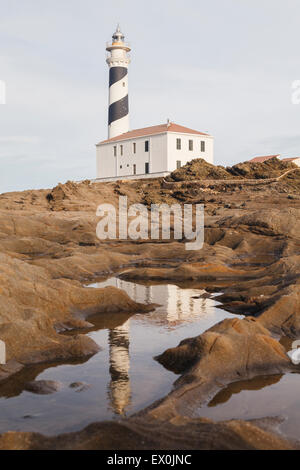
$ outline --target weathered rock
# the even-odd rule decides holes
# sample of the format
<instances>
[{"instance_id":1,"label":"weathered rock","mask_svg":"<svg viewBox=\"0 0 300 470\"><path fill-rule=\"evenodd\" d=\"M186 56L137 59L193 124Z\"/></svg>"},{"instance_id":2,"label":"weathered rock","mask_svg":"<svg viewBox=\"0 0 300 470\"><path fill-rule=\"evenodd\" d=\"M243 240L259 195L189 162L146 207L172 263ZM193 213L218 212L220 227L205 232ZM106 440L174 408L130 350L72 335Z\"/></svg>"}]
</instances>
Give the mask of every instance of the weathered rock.
<instances>
[{"instance_id":1,"label":"weathered rock","mask_svg":"<svg viewBox=\"0 0 300 470\"><path fill-rule=\"evenodd\" d=\"M192 416L194 407L199 407L208 394L213 393L225 384L242 378L250 378L256 375L268 373L269 374L282 372L290 369L291 364L283 346L270 335L269 331L262 326L258 320L251 318L241 320L236 318L224 320L201 335L194 338L183 340L177 347L169 349L157 357L158 361L168 369L183 375L177 380L175 390L164 400L150 411L150 415L160 419L165 416L175 416L179 413L188 416Z\"/></svg>"},{"instance_id":2,"label":"weathered rock","mask_svg":"<svg viewBox=\"0 0 300 470\"><path fill-rule=\"evenodd\" d=\"M89 389L90 387L91 389L91 384L90 384L83 382L74 382L70 384L69 387L73 389L77 389L74 391L78 392L81 392Z\"/></svg>"},{"instance_id":3,"label":"weathered rock","mask_svg":"<svg viewBox=\"0 0 300 470\"><path fill-rule=\"evenodd\" d=\"M32 381L25 384L25 390L36 394L51 394L56 392L63 388L63 384L61 382L50 380L35 380L37 381Z\"/></svg>"},{"instance_id":4,"label":"weathered rock","mask_svg":"<svg viewBox=\"0 0 300 470\"><path fill-rule=\"evenodd\" d=\"M263 210L257 211L249 214L227 218L220 222L221 227L225 226L230 227L236 227L247 226L251 230L270 236L279 235L286 235L300 240L300 210L295 208L285 208L284 212L282 209Z\"/></svg>"},{"instance_id":5,"label":"weathered rock","mask_svg":"<svg viewBox=\"0 0 300 470\"><path fill-rule=\"evenodd\" d=\"M136 304L124 292L114 288L98 289L84 288L82 283L132 267L123 277L140 281L154 280L204 288L211 292L222 291L218 299L227 310L257 317L245 320L225 321L199 336L185 341L160 356L160 361L166 366L182 374L171 394L136 417L119 423L98 423L80 432L52 438L30 433L6 433L0 437L0 448L137 448L194 448L219 449L288 448L293 446L258 422L233 421L218 423L193 418L194 407L227 383L256 374L267 374L287 370L291 365L282 346L271 335L296 336L300 330L299 287L299 249L300 181L299 170L275 160L265 165L240 164L232 168L217 168L198 161L180 170L168 183L161 179L97 184L88 182L60 184L52 190L0 194L0 338L6 342L8 363L0 366L0 379L5 379L16 373L19 377L18 394L24 387L23 366L27 364L38 364L56 360L67 361L87 357L99 350L99 346L86 335L69 336L57 333L68 330L92 328L101 315L123 314L127 319L131 313L149 311L153 307ZM205 203L205 243L202 250L191 252L185 250L184 240L165 242L99 241L96 236L96 208L101 202L118 203L118 195L127 195L129 204L140 202L149 206L153 203ZM4 396L15 396L6 380L3 385ZM36 370L28 380L38 376Z\"/></svg>"},{"instance_id":6,"label":"weathered rock","mask_svg":"<svg viewBox=\"0 0 300 470\"><path fill-rule=\"evenodd\" d=\"M108 287L103 289L85 288L78 283L67 279L53 279L45 269L0 253L0 276L1 280L0 305L1 314L0 321L0 337L6 344L7 362L14 361L25 364L88 356L98 351L100 347L91 339L83 335L71 336L58 335L55 329L59 324L75 328L85 328L90 325L84 321L89 315L94 314L122 312L149 312L153 307L139 304L131 300L125 292L113 287ZM6 378L10 369L0 367L0 378Z\"/></svg>"},{"instance_id":7,"label":"weathered rock","mask_svg":"<svg viewBox=\"0 0 300 470\"><path fill-rule=\"evenodd\" d=\"M288 288L279 296L275 302L260 315L259 320L262 325L270 331L278 335L286 335L292 337L298 337L300 333L300 284L299 282L295 285L293 285Z\"/></svg>"},{"instance_id":8,"label":"weathered rock","mask_svg":"<svg viewBox=\"0 0 300 470\"><path fill-rule=\"evenodd\" d=\"M247 162L237 164L232 167L215 166L200 158L192 160L182 167L172 172L168 180L182 181L195 179L198 180L203 180L207 179L212 180L253 179L262 179L278 177L288 170L296 169L296 166L291 162L284 162L275 157L274 158L261 163Z\"/></svg>"},{"instance_id":9,"label":"weathered rock","mask_svg":"<svg viewBox=\"0 0 300 470\"><path fill-rule=\"evenodd\" d=\"M144 450L148 449L167 450L189 449L204 450L285 450L298 449L297 445L288 441L266 428L272 428L272 420L259 420L247 422L235 420L224 422L214 423L210 420L198 419L191 420L180 417L169 422L160 422L142 418L116 422L95 423L78 432L65 434L55 437L48 437L35 433L10 432L0 435L0 450L48 450L52 449L59 450L69 449L78 450Z\"/></svg>"}]
</instances>

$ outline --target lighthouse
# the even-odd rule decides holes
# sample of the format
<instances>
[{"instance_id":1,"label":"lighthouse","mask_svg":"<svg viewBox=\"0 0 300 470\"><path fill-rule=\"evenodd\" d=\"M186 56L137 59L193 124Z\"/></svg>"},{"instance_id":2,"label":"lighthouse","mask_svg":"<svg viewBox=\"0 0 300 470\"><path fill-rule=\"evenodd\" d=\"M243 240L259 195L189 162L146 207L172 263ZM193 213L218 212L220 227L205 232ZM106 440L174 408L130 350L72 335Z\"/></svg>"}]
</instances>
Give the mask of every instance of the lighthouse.
<instances>
[{"instance_id":1,"label":"lighthouse","mask_svg":"<svg viewBox=\"0 0 300 470\"><path fill-rule=\"evenodd\" d=\"M164 177L193 159L201 158L212 164L214 159L214 139L212 135L189 128L172 122L168 119L165 123L129 130L128 79L128 68L130 61L129 53L131 49L124 40L124 36L118 25L116 30L112 37L112 41L106 44L107 56L106 61L109 67L109 101L108 124L108 138L96 143L96 155L97 177L95 181L116 181L120 179L136 179Z\"/></svg>"},{"instance_id":2,"label":"lighthouse","mask_svg":"<svg viewBox=\"0 0 300 470\"><path fill-rule=\"evenodd\" d=\"M128 54L131 50L128 44L124 42L124 36L118 25L116 30L112 37L112 42L107 44L106 50L109 52L106 61L109 67L109 100L108 123L108 137L109 139L125 133L129 131L129 114L128 91L128 66L130 62L130 58Z\"/></svg>"}]
</instances>

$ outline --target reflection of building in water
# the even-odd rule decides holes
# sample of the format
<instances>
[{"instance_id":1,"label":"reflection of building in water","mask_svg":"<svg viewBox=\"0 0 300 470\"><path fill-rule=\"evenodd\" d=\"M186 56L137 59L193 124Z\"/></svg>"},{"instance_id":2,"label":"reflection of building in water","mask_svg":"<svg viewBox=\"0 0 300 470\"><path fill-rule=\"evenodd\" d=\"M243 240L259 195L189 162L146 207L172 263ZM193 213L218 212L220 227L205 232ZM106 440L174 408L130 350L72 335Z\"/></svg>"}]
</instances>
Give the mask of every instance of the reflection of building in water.
<instances>
[{"instance_id":1,"label":"reflection of building in water","mask_svg":"<svg viewBox=\"0 0 300 470\"><path fill-rule=\"evenodd\" d=\"M124 414L127 406L130 404L131 398L131 394L129 372L130 365L129 352L129 325L130 319L121 326L110 330L109 331L110 363L110 371L111 379L109 387L109 393L112 407L117 414Z\"/></svg>"},{"instance_id":2,"label":"reflection of building in water","mask_svg":"<svg viewBox=\"0 0 300 470\"><path fill-rule=\"evenodd\" d=\"M97 286L100 287L111 285L119 288L125 290L130 297L137 302L146 303L155 303L163 305L150 315L152 316L147 316L147 321L152 322L159 321L160 323L175 324L195 319L196 317L203 316L207 317L215 314L215 301L211 298L199 298L199 295L204 294L205 290L195 289L183 289L171 284L166 284L147 286L121 280L117 278L111 278Z\"/></svg>"},{"instance_id":3,"label":"reflection of building in water","mask_svg":"<svg viewBox=\"0 0 300 470\"><path fill-rule=\"evenodd\" d=\"M131 282L127 282L117 278L111 278L106 281L97 284L97 287L113 286L124 290L134 301L144 303L156 303L162 305L148 315L135 316L135 321L145 321L148 323L154 323L166 326L172 328L184 322L193 321L197 318L203 317L204 323L209 317L210 321L209 326L215 322L210 320L216 316L215 311L215 302L212 298L200 297L206 291L198 289L182 289L175 285L166 284L147 286ZM116 414L124 414L131 401L131 393L129 373L130 364L129 349L129 327L130 319L121 326L109 330L110 364L110 370L111 380L109 386L109 393L111 405Z\"/></svg>"}]
</instances>

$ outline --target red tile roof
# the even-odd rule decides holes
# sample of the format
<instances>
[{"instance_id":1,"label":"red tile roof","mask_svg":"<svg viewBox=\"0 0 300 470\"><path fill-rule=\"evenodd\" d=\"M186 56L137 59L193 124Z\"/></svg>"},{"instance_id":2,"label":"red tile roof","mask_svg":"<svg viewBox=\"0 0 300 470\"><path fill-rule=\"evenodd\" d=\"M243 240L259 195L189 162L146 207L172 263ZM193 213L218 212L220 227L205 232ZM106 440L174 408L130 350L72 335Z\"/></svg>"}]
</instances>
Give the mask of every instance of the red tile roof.
<instances>
[{"instance_id":1,"label":"red tile roof","mask_svg":"<svg viewBox=\"0 0 300 470\"><path fill-rule=\"evenodd\" d=\"M253 159L249 160L249 162L263 162L273 158L281 156L278 153L277 155L263 156L254 157Z\"/></svg>"},{"instance_id":2,"label":"red tile roof","mask_svg":"<svg viewBox=\"0 0 300 470\"><path fill-rule=\"evenodd\" d=\"M295 160L300 159L300 157L293 157L291 158L286 158L282 159L282 161L286 161L286 162L290 161L294 161Z\"/></svg>"},{"instance_id":3,"label":"red tile roof","mask_svg":"<svg viewBox=\"0 0 300 470\"><path fill-rule=\"evenodd\" d=\"M115 137L99 142L99 144L102 144L117 141L138 137L159 134L167 132L172 132L192 134L207 136L210 136L208 134L191 129L185 127L174 123L164 124L133 130Z\"/></svg>"}]
</instances>

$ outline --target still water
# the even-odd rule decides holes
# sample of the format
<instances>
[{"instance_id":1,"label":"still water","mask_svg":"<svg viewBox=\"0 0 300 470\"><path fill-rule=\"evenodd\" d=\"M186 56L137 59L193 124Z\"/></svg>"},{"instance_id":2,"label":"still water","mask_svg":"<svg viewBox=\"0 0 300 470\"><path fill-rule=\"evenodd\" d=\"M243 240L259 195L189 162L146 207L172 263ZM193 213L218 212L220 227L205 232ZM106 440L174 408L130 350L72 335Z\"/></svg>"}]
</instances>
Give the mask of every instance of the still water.
<instances>
[{"instance_id":1,"label":"still water","mask_svg":"<svg viewBox=\"0 0 300 470\"><path fill-rule=\"evenodd\" d=\"M181 288L172 284L158 285L143 285L124 281L114 277L92 286L101 287L112 285L123 289L137 302L162 304L154 312L143 314L102 314L88 319L94 326L87 334L95 340L101 348L98 353L85 362L59 365L57 364L31 367L19 374L7 383L0 386L0 432L12 430L35 431L50 434L78 430L92 422L123 416L127 416L145 407L168 393L177 376L164 368L152 358L166 349L177 345L182 339L198 335L226 317L235 316L215 307L218 303L202 289ZM23 390L25 382L38 379L62 381L63 387L52 395L37 395ZM80 381L89 385L82 390L70 387L71 383Z\"/></svg>"},{"instance_id":2,"label":"still water","mask_svg":"<svg viewBox=\"0 0 300 470\"><path fill-rule=\"evenodd\" d=\"M194 416L207 417L216 421L235 419L254 419L268 417L278 418L278 430L293 439L300 440L300 377L299 373L287 373L281 374L255 377L249 380L245 380L232 383L227 386L219 392L204 406L197 409Z\"/></svg>"},{"instance_id":3,"label":"still water","mask_svg":"<svg viewBox=\"0 0 300 470\"><path fill-rule=\"evenodd\" d=\"M237 316L216 308L218 302L210 295L200 288L184 288L169 284L145 285L127 282L114 277L104 282L92 285L92 287L103 287L111 285L124 289L136 302L161 304L153 312L145 314L103 314L90 317L89 321L95 325L86 333L99 344L101 350L88 360L75 362L68 364L56 364L31 367L20 373L5 384L0 385L0 432L11 430L36 431L46 434L53 434L78 430L92 422L128 416L152 403L169 393L177 376L164 368L152 358L170 347L176 346L182 339L198 335L223 319ZM200 407L195 402L195 406L191 411L191 415L207 417L215 420L259 418L269 416L278 416L283 419L280 429L292 438L300 438L300 374L291 374L263 376L230 384L210 399L208 403ZM56 380L62 382L62 388L53 395L37 395L24 390L24 384L29 380ZM71 388L69 384L80 381L86 384L82 391L78 388Z\"/></svg>"}]
</instances>

